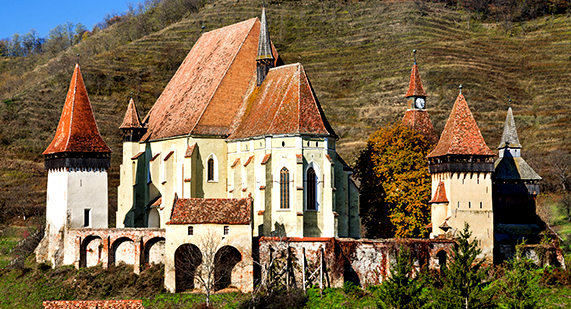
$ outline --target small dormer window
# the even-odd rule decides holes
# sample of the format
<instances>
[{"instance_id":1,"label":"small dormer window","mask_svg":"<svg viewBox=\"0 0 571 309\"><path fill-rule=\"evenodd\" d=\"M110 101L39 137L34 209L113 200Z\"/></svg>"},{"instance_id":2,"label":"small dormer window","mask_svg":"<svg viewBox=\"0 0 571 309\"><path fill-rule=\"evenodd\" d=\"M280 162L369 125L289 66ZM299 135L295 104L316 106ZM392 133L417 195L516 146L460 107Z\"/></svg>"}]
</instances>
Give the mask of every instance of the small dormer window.
<instances>
[{"instance_id":1,"label":"small dormer window","mask_svg":"<svg viewBox=\"0 0 571 309\"><path fill-rule=\"evenodd\" d=\"M224 235L229 235L229 226L225 226L224 225L223 230Z\"/></svg>"}]
</instances>

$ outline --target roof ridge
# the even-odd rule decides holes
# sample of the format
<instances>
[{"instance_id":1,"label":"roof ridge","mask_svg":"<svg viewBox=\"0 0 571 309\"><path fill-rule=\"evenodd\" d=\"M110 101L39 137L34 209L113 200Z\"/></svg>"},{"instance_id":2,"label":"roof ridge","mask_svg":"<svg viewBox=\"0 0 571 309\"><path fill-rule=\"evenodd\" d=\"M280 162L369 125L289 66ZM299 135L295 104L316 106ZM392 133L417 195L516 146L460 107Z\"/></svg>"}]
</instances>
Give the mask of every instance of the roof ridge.
<instances>
[{"instance_id":1,"label":"roof ridge","mask_svg":"<svg viewBox=\"0 0 571 309\"><path fill-rule=\"evenodd\" d=\"M68 148L71 137L72 128L73 124L73 119L75 112L75 107L77 88L77 82L78 76L80 72L79 64L77 62L76 65L74 69L74 76L75 78L72 77L72 81L74 86L72 95L71 100L70 122L70 124L68 130L67 139L65 144L64 149ZM64 105L65 107L65 102Z\"/></svg>"},{"instance_id":2,"label":"roof ridge","mask_svg":"<svg viewBox=\"0 0 571 309\"><path fill-rule=\"evenodd\" d=\"M224 73L207 101L208 102L197 119L193 127L189 131L187 135L191 135L201 121L204 114L208 108L214 96L216 95L217 91L224 80L233 63L240 52L242 47L249 36L255 24L257 17L245 21L245 22L253 20L253 22L244 38L236 50L236 52L233 56L231 62L230 60L230 65L228 65ZM227 27L235 25L235 24L227 26ZM224 28L219 28L219 30Z\"/></svg>"}]
</instances>

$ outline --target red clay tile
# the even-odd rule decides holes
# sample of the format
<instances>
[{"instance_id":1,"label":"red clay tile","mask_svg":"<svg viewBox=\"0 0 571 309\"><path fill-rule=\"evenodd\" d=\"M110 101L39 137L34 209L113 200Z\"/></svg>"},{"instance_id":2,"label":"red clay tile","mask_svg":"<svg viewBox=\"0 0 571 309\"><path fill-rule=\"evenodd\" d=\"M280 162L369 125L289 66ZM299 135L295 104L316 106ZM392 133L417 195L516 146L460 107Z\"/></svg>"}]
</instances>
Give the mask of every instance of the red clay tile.
<instances>
[{"instance_id":1,"label":"red clay tile","mask_svg":"<svg viewBox=\"0 0 571 309\"><path fill-rule=\"evenodd\" d=\"M136 106L132 98L131 97L122 125L121 123L120 129L136 129L143 128L141 124L139 116L137 111Z\"/></svg>"},{"instance_id":2,"label":"red clay tile","mask_svg":"<svg viewBox=\"0 0 571 309\"><path fill-rule=\"evenodd\" d=\"M427 157L436 157L450 155L471 155L492 156L496 155L486 144L484 140L477 124L473 116L463 95L460 93L453 107L444 129L442 133L437 146Z\"/></svg>"},{"instance_id":3,"label":"red clay tile","mask_svg":"<svg viewBox=\"0 0 571 309\"><path fill-rule=\"evenodd\" d=\"M76 64L67 95L61 116L54 139L43 153L45 155L60 153L111 153L111 150L100 135L80 70L79 64Z\"/></svg>"},{"instance_id":4,"label":"red clay tile","mask_svg":"<svg viewBox=\"0 0 571 309\"><path fill-rule=\"evenodd\" d=\"M449 202L447 198L445 190L445 186L443 182L441 180L438 185L434 196L429 202L430 203L447 203Z\"/></svg>"},{"instance_id":5,"label":"red clay tile","mask_svg":"<svg viewBox=\"0 0 571 309\"><path fill-rule=\"evenodd\" d=\"M427 95L423 87L418 68L417 64L414 64L411 71L410 81L409 84L409 88L405 96L405 97L416 96L427 96Z\"/></svg>"},{"instance_id":6,"label":"red clay tile","mask_svg":"<svg viewBox=\"0 0 571 309\"><path fill-rule=\"evenodd\" d=\"M438 137L436 133L427 111L425 110L410 109L406 111L402 121L402 125L410 128L418 132L424 136L430 143L434 145L438 142Z\"/></svg>"},{"instance_id":7,"label":"red clay tile","mask_svg":"<svg viewBox=\"0 0 571 309\"><path fill-rule=\"evenodd\" d=\"M232 198L191 198L189 199L179 199L175 201L170 220L167 224L250 224L251 208L251 198L245 198L238 199Z\"/></svg>"}]
</instances>

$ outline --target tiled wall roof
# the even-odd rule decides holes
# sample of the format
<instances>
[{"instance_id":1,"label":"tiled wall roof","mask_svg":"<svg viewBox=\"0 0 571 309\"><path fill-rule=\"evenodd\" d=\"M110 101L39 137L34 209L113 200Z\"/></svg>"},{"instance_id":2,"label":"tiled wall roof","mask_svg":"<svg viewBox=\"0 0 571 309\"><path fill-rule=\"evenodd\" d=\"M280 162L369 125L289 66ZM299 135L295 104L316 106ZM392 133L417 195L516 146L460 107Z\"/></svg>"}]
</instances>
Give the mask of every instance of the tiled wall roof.
<instances>
[{"instance_id":1,"label":"tiled wall roof","mask_svg":"<svg viewBox=\"0 0 571 309\"><path fill-rule=\"evenodd\" d=\"M438 142L438 137L429 116L428 112L425 110L420 110L412 109L406 111L402 121L402 125L410 128L418 132L424 136L430 143L434 145Z\"/></svg>"},{"instance_id":2,"label":"tiled wall roof","mask_svg":"<svg viewBox=\"0 0 571 309\"><path fill-rule=\"evenodd\" d=\"M440 181L438 185L435 193L433 198L428 202L430 203L447 203L449 202L446 195L445 187L444 182Z\"/></svg>"},{"instance_id":3,"label":"tiled wall roof","mask_svg":"<svg viewBox=\"0 0 571 309\"><path fill-rule=\"evenodd\" d=\"M95 300L89 301L43 301L43 309L143 309L142 300L103 300L99 301Z\"/></svg>"},{"instance_id":4,"label":"tiled wall roof","mask_svg":"<svg viewBox=\"0 0 571 309\"><path fill-rule=\"evenodd\" d=\"M245 198L239 199L231 198L192 198L188 199L177 199L174 204L170 221L166 224L205 224L209 223L216 224L249 224L251 216L251 198Z\"/></svg>"}]
</instances>

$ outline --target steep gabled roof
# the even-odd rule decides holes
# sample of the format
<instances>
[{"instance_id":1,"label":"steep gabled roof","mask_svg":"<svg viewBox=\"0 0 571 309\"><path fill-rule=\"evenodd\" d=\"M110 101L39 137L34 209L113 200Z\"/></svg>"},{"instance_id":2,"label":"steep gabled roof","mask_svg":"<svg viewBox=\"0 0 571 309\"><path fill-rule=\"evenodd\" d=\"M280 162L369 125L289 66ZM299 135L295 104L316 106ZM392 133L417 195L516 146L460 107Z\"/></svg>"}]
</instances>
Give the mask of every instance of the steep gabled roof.
<instances>
[{"instance_id":1,"label":"steep gabled roof","mask_svg":"<svg viewBox=\"0 0 571 309\"><path fill-rule=\"evenodd\" d=\"M505 122L504 130L502 136L500 144L497 149L502 149L508 146L511 148L522 148L522 145L520 144L518 136L512 109L510 106L508 110Z\"/></svg>"},{"instance_id":2,"label":"steep gabled roof","mask_svg":"<svg viewBox=\"0 0 571 309\"><path fill-rule=\"evenodd\" d=\"M60 153L110 153L111 150L100 135L94 116L90 102L80 70L79 64L76 64L57 129L54 138L48 147L43 153L45 155Z\"/></svg>"},{"instance_id":3,"label":"steep gabled roof","mask_svg":"<svg viewBox=\"0 0 571 309\"><path fill-rule=\"evenodd\" d=\"M522 157L511 157L510 152L506 152L503 157L499 158L495 163L494 170L494 179L499 180L514 180L529 181L533 180L537 181L542 179L533 169Z\"/></svg>"},{"instance_id":4,"label":"steep gabled roof","mask_svg":"<svg viewBox=\"0 0 571 309\"><path fill-rule=\"evenodd\" d=\"M148 131L141 139L145 141L190 134L209 135L229 135L229 129L242 103L242 99L256 68L256 60L260 28L260 21L256 18L245 21L205 33L200 37L158 99L143 122L148 124ZM275 59L279 58L274 48Z\"/></svg>"},{"instance_id":5,"label":"steep gabled roof","mask_svg":"<svg viewBox=\"0 0 571 309\"><path fill-rule=\"evenodd\" d=\"M428 202L431 203L449 203L449 202L446 195L444 182L440 181L435 192L434 197Z\"/></svg>"},{"instance_id":6,"label":"steep gabled roof","mask_svg":"<svg viewBox=\"0 0 571 309\"><path fill-rule=\"evenodd\" d=\"M427 96L427 95L423 87L418 68L418 67L415 61L412 68L409 85L409 88L405 96L405 97L416 96Z\"/></svg>"},{"instance_id":7,"label":"steep gabled roof","mask_svg":"<svg viewBox=\"0 0 571 309\"><path fill-rule=\"evenodd\" d=\"M235 123L233 131L229 137L230 140L275 134L299 134L336 135L327 121L319 104L304 70L302 65L298 63L270 69L263 83L258 88L253 81Z\"/></svg>"},{"instance_id":8,"label":"steep gabled roof","mask_svg":"<svg viewBox=\"0 0 571 309\"><path fill-rule=\"evenodd\" d=\"M120 129L138 129L143 128L140 120L136 106L133 99L131 97L122 125L121 123Z\"/></svg>"},{"instance_id":9,"label":"steep gabled roof","mask_svg":"<svg viewBox=\"0 0 571 309\"><path fill-rule=\"evenodd\" d=\"M166 224L249 224L251 219L251 198L245 198L238 199L234 198L189 198L187 199L176 199L172 211L170 221Z\"/></svg>"},{"instance_id":10,"label":"steep gabled roof","mask_svg":"<svg viewBox=\"0 0 571 309\"><path fill-rule=\"evenodd\" d=\"M438 142L438 137L429 116L428 111L424 110L411 109L406 111L402 121L402 125L410 128L416 131L421 134L433 145Z\"/></svg>"},{"instance_id":11,"label":"steep gabled roof","mask_svg":"<svg viewBox=\"0 0 571 309\"><path fill-rule=\"evenodd\" d=\"M435 157L449 155L470 155L493 156L495 155L485 142L478 126L473 116L463 95L459 93L438 143L436 147L427 157Z\"/></svg>"}]
</instances>

